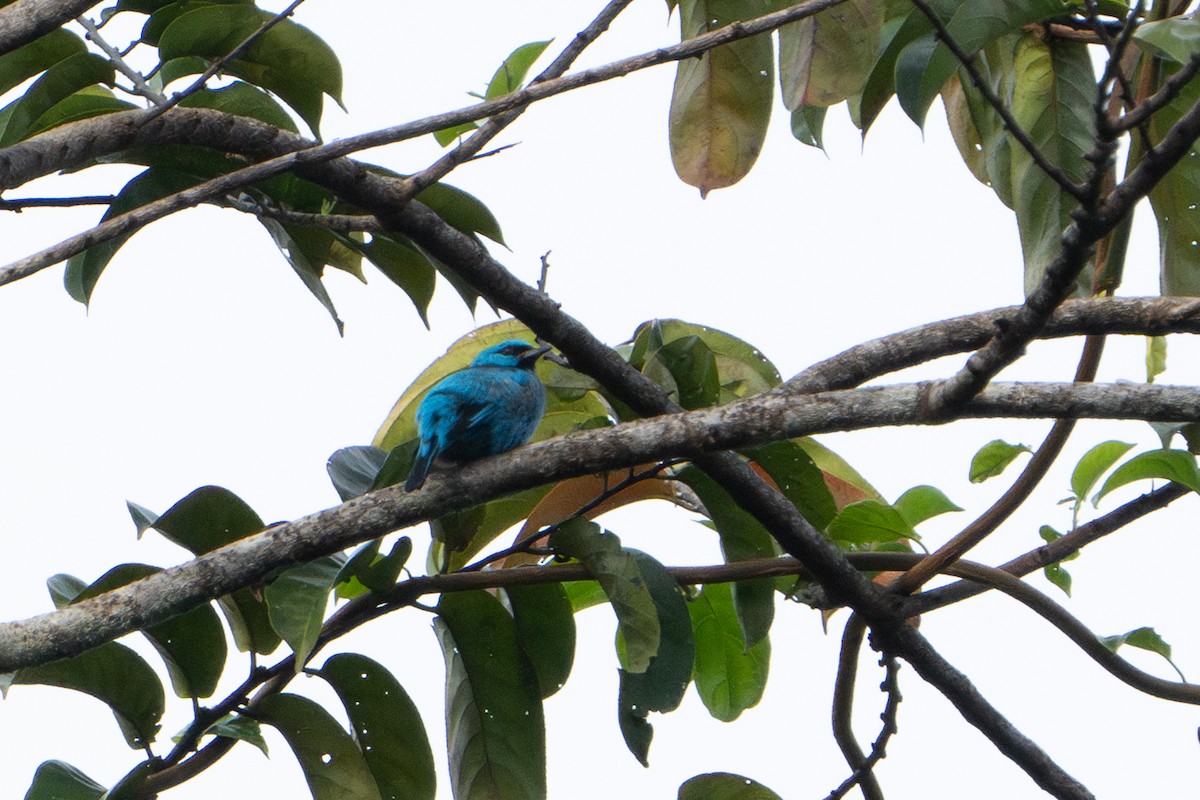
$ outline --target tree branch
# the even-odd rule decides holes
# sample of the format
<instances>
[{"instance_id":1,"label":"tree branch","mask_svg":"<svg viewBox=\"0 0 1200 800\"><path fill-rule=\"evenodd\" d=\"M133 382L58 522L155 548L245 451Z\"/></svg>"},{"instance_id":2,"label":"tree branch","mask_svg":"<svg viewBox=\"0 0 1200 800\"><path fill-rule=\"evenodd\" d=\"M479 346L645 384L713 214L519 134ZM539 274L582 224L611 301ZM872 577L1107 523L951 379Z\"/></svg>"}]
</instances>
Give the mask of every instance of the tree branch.
<instances>
[{"instance_id":1,"label":"tree branch","mask_svg":"<svg viewBox=\"0 0 1200 800\"><path fill-rule=\"evenodd\" d=\"M100 223L90 230L0 269L0 285L12 282L66 259L94 245L129 234L162 217L228 193L243 186L308 165L332 160L358 151L406 140L447 128L500 114L574 89L620 77L642 69L693 57L724 44L764 33L839 4L846 0L811 0L746 22L738 22L678 44L557 79L534 84L501 98L454 111L320 145L269 126L271 139L290 142L284 155L229 173ZM10 159L31 159L52 172L62 168L57 162L72 158L80 146L71 139L119 136L129 125L159 130L153 126L168 114L153 109L117 113L56 128L0 152L0 189L19 185L1 177L10 171ZM154 143L152 136L144 136L146 145ZM243 145L229 148L244 153ZM183 110L173 107L171 116ZM186 138L183 143L198 143Z\"/></svg>"}]
</instances>

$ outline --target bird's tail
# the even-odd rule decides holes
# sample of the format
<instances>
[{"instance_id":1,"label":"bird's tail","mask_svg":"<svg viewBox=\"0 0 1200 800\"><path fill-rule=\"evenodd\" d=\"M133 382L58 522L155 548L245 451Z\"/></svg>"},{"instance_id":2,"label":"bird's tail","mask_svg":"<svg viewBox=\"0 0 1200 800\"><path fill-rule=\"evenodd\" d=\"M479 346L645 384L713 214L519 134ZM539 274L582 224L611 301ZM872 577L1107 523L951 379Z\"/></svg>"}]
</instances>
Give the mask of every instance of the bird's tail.
<instances>
[{"instance_id":1,"label":"bird's tail","mask_svg":"<svg viewBox=\"0 0 1200 800\"><path fill-rule=\"evenodd\" d=\"M419 449L405 484L405 491L413 491L423 486L434 459L434 448L423 446Z\"/></svg>"}]
</instances>

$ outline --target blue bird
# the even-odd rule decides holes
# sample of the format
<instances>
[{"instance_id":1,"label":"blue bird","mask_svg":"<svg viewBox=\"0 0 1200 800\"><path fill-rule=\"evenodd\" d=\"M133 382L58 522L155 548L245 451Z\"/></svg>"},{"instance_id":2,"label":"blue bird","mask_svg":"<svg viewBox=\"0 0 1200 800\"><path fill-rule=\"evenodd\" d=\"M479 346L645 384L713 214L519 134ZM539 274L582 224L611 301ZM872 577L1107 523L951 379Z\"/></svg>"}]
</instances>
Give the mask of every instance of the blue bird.
<instances>
[{"instance_id":1,"label":"blue bird","mask_svg":"<svg viewBox=\"0 0 1200 800\"><path fill-rule=\"evenodd\" d=\"M537 360L549 350L548 346L537 347L525 341L507 340L484 350L475 357L470 366L441 380L422 399L416 414L419 436L417 455L405 484L405 490L411 491L423 486L432 463L439 458L455 462L471 461L510 450L527 442L541 420L545 407L544 389L534 370Z\"/></svg>"}]
</instances>

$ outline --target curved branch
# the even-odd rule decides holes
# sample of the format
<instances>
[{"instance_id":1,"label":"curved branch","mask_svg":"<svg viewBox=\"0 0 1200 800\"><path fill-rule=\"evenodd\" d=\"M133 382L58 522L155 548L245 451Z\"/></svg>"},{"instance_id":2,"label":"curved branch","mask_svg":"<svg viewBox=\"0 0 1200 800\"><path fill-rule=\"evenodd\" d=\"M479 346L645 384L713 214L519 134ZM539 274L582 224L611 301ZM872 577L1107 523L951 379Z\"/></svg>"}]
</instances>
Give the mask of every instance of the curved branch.
<instances>
[{"instance_id":1,"label":"curved branch","mask_svg":"<svg viewBox=\"0 0 1200 800\"><path fill-rule=\"evenodd\" d=\"M895 425L928 424L920 406L926 385L917 384L826 393L796 398L765 394L720 407L663 416L602 429L576 432L433 476L424 490L406 494L399 486L379 490L337 506L267 530L101 596L28 620L0 625L0 672L73 655L259 580L276 568L326 555L424 520L536 485L675 456L698 457L705 453L816 433ZM1149 385L996 384L955 412L957 417L1081 417L1173 420L1200 419L1200 390Z\"/></svg>"},{"instance_id":2,"label":"curved branch","mask_svg":"<svg viewBox=\"0 0 1200 800\"><path fill-rule=\"evenodd\" d=\"M1074 419L1060 419L1055 421L1050 431L1020 474L999 499L980 516L913 569L904 573L889 585L890 590L909 595L949 564L960 558L992 533L1020 507L1041 481L1064 447L1075 425ZM1088 336L1075 376L1075 382L1091 382L1095 378L1104 344L1104 336Z\"/></svg>"},{"instance_id":3,"label":"curved branch","mask_svg":"<svg viewBox=\"0 0 1200 800\"><path fill-rule=\"evenodd\" d=\"M883 800L882 790L872 770L873 764L863 752L853 732L852 719L854 696L857 680L859 654L865 637L866 627L859 615L852 615L844 628L839 654L838 668L835 680L831 720L834 737L853 774L829 796L838 799L856 785L860 787L865 800Z\"/></svg>"}]
</instances>

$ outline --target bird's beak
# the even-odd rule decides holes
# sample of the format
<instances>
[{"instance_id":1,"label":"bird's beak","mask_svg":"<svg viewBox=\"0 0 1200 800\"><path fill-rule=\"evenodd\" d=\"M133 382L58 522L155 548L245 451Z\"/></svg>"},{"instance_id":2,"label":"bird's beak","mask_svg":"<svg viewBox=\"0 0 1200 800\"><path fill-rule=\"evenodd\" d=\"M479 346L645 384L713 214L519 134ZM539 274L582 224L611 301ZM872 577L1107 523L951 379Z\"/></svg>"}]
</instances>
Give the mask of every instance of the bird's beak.
<instances>
[{"instance_id":1,"label":"bird's beak","mask_svg":"<svg viewBox=\"0 0 1200 800\"><path fill-rule=\"evenodd\" d=\"M542 356L549 352L552 348L548 345L544 345L523 355L519 360L519 364L523 367L530 367Z\"/></svg>"}]
</instances>

